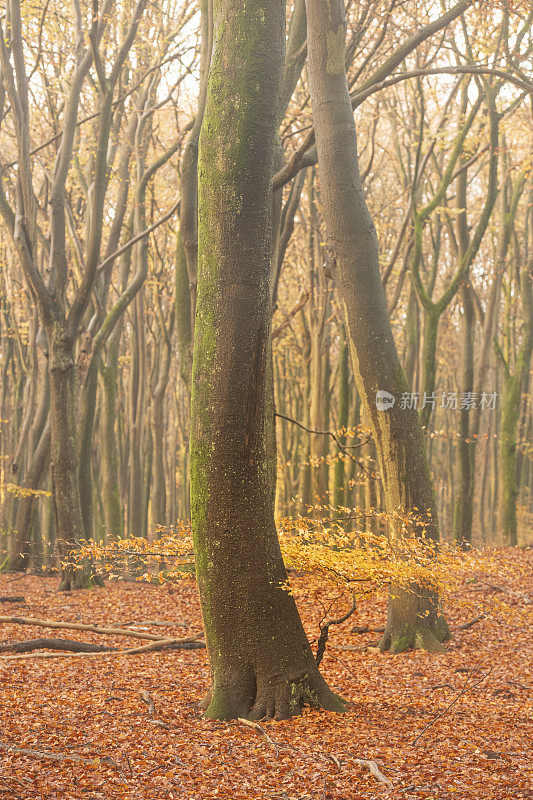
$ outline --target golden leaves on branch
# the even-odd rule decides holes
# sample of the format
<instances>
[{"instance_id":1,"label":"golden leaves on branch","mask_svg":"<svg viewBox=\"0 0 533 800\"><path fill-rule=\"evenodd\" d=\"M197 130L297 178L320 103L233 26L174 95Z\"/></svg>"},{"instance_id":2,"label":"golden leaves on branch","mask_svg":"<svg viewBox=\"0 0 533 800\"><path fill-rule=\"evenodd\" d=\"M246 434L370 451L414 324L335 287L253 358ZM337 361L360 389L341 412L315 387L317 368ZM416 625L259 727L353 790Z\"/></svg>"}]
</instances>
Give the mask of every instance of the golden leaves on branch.
<instances>
[{"instance_id":1,"label":"golden leaves on branch","mask_svg":"<svg viewBox=\"0 0 533 800\"><path fill-rule=\"evenodd\" d=\"M459 592L466 582L474 584L479 575L490 576L493 584L515 579L520 568L518 562L501 559L499 550L491 548L471 548L465 551L453 543L434 541L425 535L423 514L417 510L409 514L396 514L393 520L389 514L378 510L341 508L320 505L307 510L315 516L281 518L278 522L279 541L288 571L306 575L306 584L319 588L327 587L358 593L378 592L392 586L410 590L413 586L433 588L444 599ZM182 521L171 528L160 527L156 539L134 538L117 539L105 545L89 542L70 556L75 564L88 557L99 570L111 577L128 577L136 580L164 583L188 577L194 572L194 554L191 528L189 521ZM497 615L514 613L503 592L492 600L491 605ZM397 532L394 537L387 533L391 526ZM470 592L468 603L475 600Z\"/></svg>"}]
</instances>

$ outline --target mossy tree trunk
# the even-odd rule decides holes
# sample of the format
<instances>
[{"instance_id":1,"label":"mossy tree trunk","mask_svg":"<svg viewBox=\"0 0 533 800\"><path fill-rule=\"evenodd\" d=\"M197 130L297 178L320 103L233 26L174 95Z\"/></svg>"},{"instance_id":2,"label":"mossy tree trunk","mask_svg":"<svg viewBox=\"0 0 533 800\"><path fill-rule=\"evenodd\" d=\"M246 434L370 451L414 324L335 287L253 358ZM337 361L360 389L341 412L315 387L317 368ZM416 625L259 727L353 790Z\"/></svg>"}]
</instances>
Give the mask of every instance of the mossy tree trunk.
<instances>
[{"instance_id":1,"label":"mossy tree trunk","mask_svg":"<svg viewBox=\"0 0 533 800\"><path fill-rule=\"evenodd\" d=\"M517 502L519 492L518 477L518 427L522 397L527 390L533 352L533 254L528 259L514 269L509 277L509 283L504 331L504 351L495 337L494 342L497 355L503 367L503 397L501 413L500 448L500 482L498 522L502 538L506 544L514 545L518 543ZM512 300L511 283L514 279L515 285L514 297L520 298L522 323L520 335L521 341L517 345L512 330ZM533 238L533 214L530 209L533 198L533 180L530 179L530 189L528 196L530 207L528 223L530 242ZM514 260L520 264L521 260L515 244Z\"/></svg>"},{"instance_id":2,"label":"mossy tree trunk","mask_svg":"<svg viewBox=\"0 0 533 800\"><path fill-rule=\"evenodd\" d=\"M501 415L500 448L500 485L499 526L504 543L513 546L517 546L517 505L518 489L516 473L517 459L517 432L520 404L520 384L518 375L506 372L504 376L504 388Z\"/></svg>"},{"instance_id":3,"label":"mossy tree trunk","mask_svg":"<svg viewBox=\"0 0 533 800\"><path fill-rule=\"evenodd\" d=\"M420 316L416 292L411 285L406 320L406 339L405 368L406 378L409 386L413 392L417 392L417 367L419 359L420 337Z\"/></svg>"},{"instance_id":4,"label":"mossy tree trunk","mask_svg":"<svg viewBox=\"0 0 533 800\"><path fill-rule=\"evenodd\" d=\"M327 231L330 263L345 316L356 383L365 415L370 422L380 463L387 509L393 525L398 516L417 514L410 525L414 534L423 531L436 540L438 532L434 495L419 418L415 409L402 409L398 401L408 387L396 350L380 276L376 231L365 202L358 164L356 133L345 73L345 21L343 0L307 0L308 36L308 64L314 123L318 153L322 208ZM390 596L388 620L381 647L396 652L413 646L431 650L443 650L442 640L449 634L439 612L437 598L416 586L407 593L393 589ZM384 389L397 399L397 403L384 412L376 407L376 392Z\"/></svg>"},{"instance_id":5,"label":"mossy tree trunk","mask_svg":"<svg viewBox=\"0 0 533 800\"><path fill-rule=\"evenodd\" d=\"M271 309L269 280L271 253L272 169L277 104L283 57L285 3L280 0L215 0L215 44L199 153L199 267L192 382L191 455L191 499L197 575L213 686L204 704L208 718L261 717L285 718L299 712L302 703L342 710L343 703L329 690L318 670L292 596L282 588L286 575L275 528L267 461L266 382Z\"/></svg>"},{"instance_id":6,"label":"mossy tree trunk","mask_svg":"<svg viewBox=\"0 0 533 800\"><path fill-rule=\"evenodd\" d=\"M85 533L85 537L88 541L93 538L94 515L93 510L94 501L93 492L92 454L94 445L95 433L94 427L96 411L99 359L97 358L91 361L86 377L82 384L79 400L79 415L80 419L79 428L78 480L80 489L80 499Z\"/></svg>"},{"instance_id":7,"label":"mossy tree trunk","mask_svg":"<svg viewBox=\"0 0 533 800\"><path fill-rule=\"evenodd\" d=\"M31 538L35 508L35 495L30 493L21 497L17 507L17 514L15 523L14 550L9 566L11 571L25 571L30 563L32 545ZM46 422L37 447L30 463L25 482L25 486L31 490L36 490L40 488L43 475L46 469L50 450L50 424Z\"/></svg>"},{"instance_id":8,"label":"mossy tree trunk","mask_svg":"<svg viewBox=\"0 0 533 800\"><path fill-rule=\"evenodd\" d=\"M141 537L145 535L144 526L143 457L146 440L145 414L146 410L146 363L144 317L144 294L141 290L133 302L135 325L131 335L132 351L129 392L129 431L130 435L129 452L129 495L128 518L128 533L133 537Z\"/></svg>"},{"instance_id":9,"label":"mossy tree trunk","mask_svg":"<svg viewBox=\"0 0 533 800\"><path fill-rule=\"evenodd\" d=\"M62 561L62 574L59 590L79 589L87 586L92 575L89 567L85 567L77 561L76 551L85 537L79 489L78 472L77 387L73 339L67 329L57 321L46 327L49 346L50 416L51 439L50 456L53 500L57 548Z\"/></svg>"},{"instance_id":10,"label":"mossy tree trunk","mask_svg":"<svg viewBox=\"0 0 533 800\"><path fill-rule=\"evenodd\" d=\"M30 424L24 433L25 453L21 451L22 442L18 443L17 450L20 455L15 454L13 466L17 465L16 473L26 489L35 490L40 488L43 475L48 466L50 434L50 428L48 420L49 412L49 390L47 358L38 347L34 347L32 355L34 380L36 381L36 396L30 402ZM23 571L28 568L32 552L32 532L34 525L34 512L36 496L23 494L14 506L15 514L13 531L11 546L11 558L5 566L14 571ZM22 455L24 455L22 466L18 464Z\"/></svg>"}]
</instances>

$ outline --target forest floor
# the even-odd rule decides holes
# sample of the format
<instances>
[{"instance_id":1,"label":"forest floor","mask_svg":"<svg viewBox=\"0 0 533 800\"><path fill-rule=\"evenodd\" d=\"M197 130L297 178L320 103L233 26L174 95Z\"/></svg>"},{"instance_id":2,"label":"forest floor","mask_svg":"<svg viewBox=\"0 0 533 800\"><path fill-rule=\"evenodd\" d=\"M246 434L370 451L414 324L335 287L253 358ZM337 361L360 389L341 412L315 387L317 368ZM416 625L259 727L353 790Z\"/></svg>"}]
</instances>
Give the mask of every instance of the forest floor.
<instances>
[{"instance_id":1,"label":"forest floor","mask_svg":"<svg viewBox=\"0 0 533 800\"><path fill-rule=\"evenodd\" d=\"M151 652L135 655L63 655L53 658L0 656L0 799L101 800L106 798L205 800L228 798L239 800L319 800L357 798L448 800L533 798L531 759L533 659L532 626L515 618L484 618L465 631L457 629L498 590L480 581L463 587L476 601L469 610L452 596L446 612L455 636L442 656L413 651L395 656L380 654L375 645L380 634L350 632L354 625L372 628L384 624L385 596L362 598L356 616L332 630L321 668L329 684L352 704L344 715L308 710L292 721L261 723L274 747L257 731L237 722L222 723L201 719L197 705L209 684L205 649ZM0 603L0 615L32 617L119 627L133 626L166 636L182 637L202 633L196 585L191 578L166 586L110 581L105 588L58 594L56 577L2 575L0 579L0 597L21 596L25 601ZM134 647L142 641L75 631L62 631L5 623L0 625L0 643L55 636L120 647ZM316 596L300 594L297 599L310 639L316 639L323 611ZM520 585L506 586L509 605L525 612L532 610L532 587L522 580ZM533 550L502 552L502 558L529 560L533 575ZM385 784L360 759L374 761ZM150 714L147 691L155 706Z\"/></svg>"}]
</instances>

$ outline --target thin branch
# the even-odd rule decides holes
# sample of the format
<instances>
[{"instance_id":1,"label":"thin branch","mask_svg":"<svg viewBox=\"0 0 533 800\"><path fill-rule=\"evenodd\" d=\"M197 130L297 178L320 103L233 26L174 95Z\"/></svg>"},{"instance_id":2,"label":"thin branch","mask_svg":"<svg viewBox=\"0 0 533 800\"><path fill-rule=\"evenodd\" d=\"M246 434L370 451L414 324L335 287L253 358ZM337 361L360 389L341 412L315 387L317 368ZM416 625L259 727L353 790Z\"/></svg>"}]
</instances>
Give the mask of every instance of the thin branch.
<instances>
[{"instance_id":1,"label":"thin branch","mask_svg":"<svg viewBox=\"0 0 533 800\"><path fill-rule=\"evenodd\" d=\"M533 83L526 80L512 75L504 71L487 67L486 66L455 66L413 70L396 75L373 84L351 96L351 103L354 110L372 95L403 81L418 77L443 74L486 74L499 77L512 83L528 93L533 93ZM315 142L314 126L308 133L304 141L294 153L288 163L274 175L273 188L278 189L290 181L303 165L308 166L312 163L316 163L316 158L311 162L304 159Z\"/></svg>"},{"instance_id":2,"label":"thin branch","mask_svg":"<svg viewBox=\"0 0 533 800\"><path fill-rule=\"evenodd\" d=\"M305 431L312 434L330 436L335 442L340 451L366 472L366 467L361 462L354 458L347 448L347 447L342 444L336 434L329 430L322 431L311 429L294 419L290 417L277 412L275 412L275 416L290 422ZM349 446L353 449L360 447L366 444L369 440L368 439L355 445Z\"/></svg>"},{"instance_id":3,"label":"thin branch","mask_svg":"<svg viewBox=\"0 0 533 800\"><path fill-rule=\"evenodd\" d=\"M376 762L372 760L356 758L355 763L369 770L374 777L381 783L385 785L387 789L392 789L393 785L391 781L385 776L381 772L378 767Z\"/></svg>"},{"instance_id":4,"label":"thin branch","mask_svg":"<svg viewBox=\"0 0 533 800\"><path fill-rule=\"evenodd\" d=\"M320 626L320 634L317 645L316 662L317 666L319 666L322 660L325 650L329 633L330 626L335 625L339 625L347 621L352 614L356 611L356 598L354 595L352 605L348 611L342 616L340 618L328 620Z\"/></svg>"},{"instance_id":5,"label":"thin branch","mask_svg":"<svg viewBox=\"0 0 533 800\"><path fill-rule=\"evenodd\" d=\"M306 304L309 298L309 293L307 290L302 296L294 308L289 313L285 315L285 320L272 331L271 338L273 339L279 337L290 324L291 320L301 311Z\"/></svg>"},{"instance_id":6,"label":"thin branch","mask_svg":"<svg viewBox=\"0 0 533 800\"><path fill-rule=\"evenodd\" d=\"M41 760L62 761L68 760L89 765L94 765L95 758L101 757L87 758L71 753L52 753L25 748L21 748L15 745L0 740L0 749L9 752ZM109 759L110 763L114 760ZM103 760L108 760L104 758Z\"/></svg>"},{"instance_id":7,"label":"thin branch","mask_svg":"<svg viewBox=\"0 0 533 800\"><path fill-rule=\"evenodd\" d=\"M181 199L178 199L168 212L146 229L137 234L129 240L117 250L105 258L100 264L97 271L102 271L112 262L117 258L136 244L136 243L150 234L156 229L170 218L180 207Z\"/></svg>"},{"instance_id":8,"label":"thin branch","mask_svg":"<svg viewBox=\"0 0 533 800\"><path fill-rule=\"evenodd\" d=\"M32 626L83 631L87 631L99 634L115 636L122 636L159 642L161 641L161 636L156 634L152 634L145 632L122 629L118 628L102 627L92 624L74 623L61 621L45 620L28 617L6 616L0 616L0 623L28 625Z\"/></svg>"},{"instance_id":9,"label":"thin branch","mask_svg":"<svg viewBox=\"0 0 533 800\"><path fill-rule=\"evenodd\" d=\"M125 92L112 103L112 109L117 107L136 91L149 76L158 69L179 58L179 52L159 62L146 71L132 87ZM29 153L30 157L37 154L44 149L61 139L63 132L60 132L34 148ZM75 127L77 128L98 118L101 112L99 110L89 115L88 115L77 121ZM4 171L17 165L18 159L3 164L1 168Z\"/></svg>"},{"instance_id":10,"label":"thin branch","mask_svg":"<svg viewBox=\"0 0 533 800\"><path fill-rule=\"evenodd\" d=\"M430 722L412 742L413 747L416 743L429 728L439 719L446 714L461 697L482 683L494 669L492 666L479 681L469 686L467 685L471 675L470 672L463 688L450 704L441 712L434 717Z\"/></svg>"}]
</instances>

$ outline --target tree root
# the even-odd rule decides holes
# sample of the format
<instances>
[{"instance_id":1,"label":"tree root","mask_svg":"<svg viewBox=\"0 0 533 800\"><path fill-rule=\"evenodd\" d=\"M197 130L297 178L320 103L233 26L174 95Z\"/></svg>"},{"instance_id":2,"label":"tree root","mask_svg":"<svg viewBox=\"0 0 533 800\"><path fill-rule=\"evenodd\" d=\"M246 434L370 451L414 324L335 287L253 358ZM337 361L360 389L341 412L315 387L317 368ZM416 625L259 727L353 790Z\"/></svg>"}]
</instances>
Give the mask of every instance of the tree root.
<instances>
[{"instance_id":1,"label":"tree root","mask_svg":"<svg viewBox=\"0 0 533 800\"><path fill-rule=\"evenodd\" d=\"M216 687L209 693L201 704L205 711L205 717L213 719L246 719L253 721L264 719L274 719L279 720L288 719L300 714L304 706L339 712L346 711L346 703L331 690L318 672L314 674L305 673L297 677L286 677L276 676L269 680L258 682L255 698L250 697L249 688L240 691L236 686Z\"/></svg>"}]
</instances>

